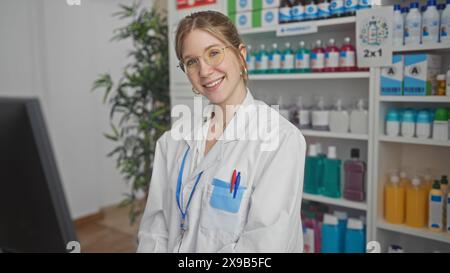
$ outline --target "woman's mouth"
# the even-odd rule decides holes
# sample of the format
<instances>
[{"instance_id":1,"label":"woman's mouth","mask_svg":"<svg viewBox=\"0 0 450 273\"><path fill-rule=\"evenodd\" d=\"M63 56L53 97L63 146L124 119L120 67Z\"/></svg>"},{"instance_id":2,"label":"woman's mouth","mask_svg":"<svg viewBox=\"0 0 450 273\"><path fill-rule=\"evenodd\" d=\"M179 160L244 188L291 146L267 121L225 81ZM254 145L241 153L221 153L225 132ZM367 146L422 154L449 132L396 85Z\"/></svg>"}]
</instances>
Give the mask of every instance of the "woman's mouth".
<instances>
[{"instance_id":1,"label":"woman's mouth","mask_svg":"<svg viewBox=\"0 0 450 273\"><path fill-rule=\"evenodd\" d=\"M204 85L201 85L209 92L213 92L217 90L219 88L225 77L225 76L222 77L214 81Z\"/></svg>"}]
</instances>

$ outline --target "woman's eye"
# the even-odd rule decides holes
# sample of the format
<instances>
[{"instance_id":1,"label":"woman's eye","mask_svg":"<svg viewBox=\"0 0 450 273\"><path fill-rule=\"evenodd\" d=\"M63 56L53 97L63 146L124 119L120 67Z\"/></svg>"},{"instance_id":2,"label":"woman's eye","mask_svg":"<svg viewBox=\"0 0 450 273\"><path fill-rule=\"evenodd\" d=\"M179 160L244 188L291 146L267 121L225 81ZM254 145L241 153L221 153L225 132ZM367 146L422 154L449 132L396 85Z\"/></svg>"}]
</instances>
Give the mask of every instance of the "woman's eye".
<instances>
[{"instance_id":1,"label":"woman's eye","mask_svg":"<svg viewBox=\"0 0 450 273\"><path fill-rule=\"evenodd\" d=\"M186 66L189 66L194 65L198 62L194 59L190 59L186 61Z\"/></svg>"},{"instance_id":2,"label":"woman's eye","mask_svg":"<svg viewBox=\"0 0 450 273\"><path fill-rule=\"evenodd\" d=\"M218 50L211 50L209 55L210 57L214 57L219 54L220 54L220 51Z\"/></svg>"}]
</instances>

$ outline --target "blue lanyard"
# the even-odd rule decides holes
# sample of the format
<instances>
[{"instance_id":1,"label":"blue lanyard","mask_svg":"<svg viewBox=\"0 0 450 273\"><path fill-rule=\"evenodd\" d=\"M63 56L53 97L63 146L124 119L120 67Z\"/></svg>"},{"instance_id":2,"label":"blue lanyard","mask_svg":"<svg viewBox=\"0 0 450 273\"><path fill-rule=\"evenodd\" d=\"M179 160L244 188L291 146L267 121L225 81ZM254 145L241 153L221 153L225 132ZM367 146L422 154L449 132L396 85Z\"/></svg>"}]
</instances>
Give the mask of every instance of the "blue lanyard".
<instances>
[{"instance_id":1,"label":"blue lanyard","mask_svg":"<svg viewBox=\"0 0 450 273\"><path fill-rule=\"evenodd\" d=\"M180 212L182 217L180 227L184 232L186 230L185 223L186 218L187 214L193 194L195 191L198 183L203 173L203 171L198 174L200 175L198 175L192 191L191 191L184 213L181 207L180 200L180 194L181 190L182 180L186 158L190 147L188 147L184 155L181 166L179 172L177 183L176 195L177 203Z\"/></svg>"}]
</instances>

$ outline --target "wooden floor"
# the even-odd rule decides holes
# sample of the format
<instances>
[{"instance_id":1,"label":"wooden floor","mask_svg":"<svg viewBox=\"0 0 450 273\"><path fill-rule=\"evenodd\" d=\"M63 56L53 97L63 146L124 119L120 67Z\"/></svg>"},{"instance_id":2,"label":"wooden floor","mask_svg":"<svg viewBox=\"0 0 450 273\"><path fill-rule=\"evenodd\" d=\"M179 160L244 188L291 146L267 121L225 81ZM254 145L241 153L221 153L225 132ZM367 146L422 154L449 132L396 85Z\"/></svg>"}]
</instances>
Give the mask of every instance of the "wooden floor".
<instances>
[{"instance_id":1,"label":"wooden floor","mask_svg":"<svg viewBox=\"0 0 450 273\"><path fill-rule=\"evenodd\" d=\"M137 234L139 222L130 227L128 216L128 208L119 208L116 206L112 206L101 210L98 214L92 215L75 221L75 226L77 234L81 247L81 252L86 253L132 253L136 251L137 245Z\"/></svg>"}]
</instances>

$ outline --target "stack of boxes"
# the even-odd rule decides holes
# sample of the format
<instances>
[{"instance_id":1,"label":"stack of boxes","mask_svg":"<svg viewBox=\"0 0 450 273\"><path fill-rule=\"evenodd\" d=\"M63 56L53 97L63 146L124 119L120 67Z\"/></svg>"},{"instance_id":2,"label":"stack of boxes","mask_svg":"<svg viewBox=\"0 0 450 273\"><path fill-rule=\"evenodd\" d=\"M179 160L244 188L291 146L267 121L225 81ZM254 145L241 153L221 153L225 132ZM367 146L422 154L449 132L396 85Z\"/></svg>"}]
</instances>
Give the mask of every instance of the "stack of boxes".
<instances>
[{"instance_id":1,"label":"stack of boxes","mask_svg":"<svg viewBox=\"0 0 450 273\"><path fill-rule=\"evenodd\" d=\"M233 21L238 29L245 29L263 27L273 26L278 24L278 9L280 0L227 0L227 10L229 18Z\"/></svg>"},{"instance_id":2,"label":"stack of boxes","mask_svg":"<svg viewBox=\"0 0 450 273\"><path fill-rule=\"evenodd\" d=\"M381 68L381 95L397 96L401 95L408 96L425 96L436 95L437 83L436 76L441 72L441 57L436 55L428 54L412 54L402 55L393 55L393 65L390 67Z\"/></svg>"}]
</instances>

